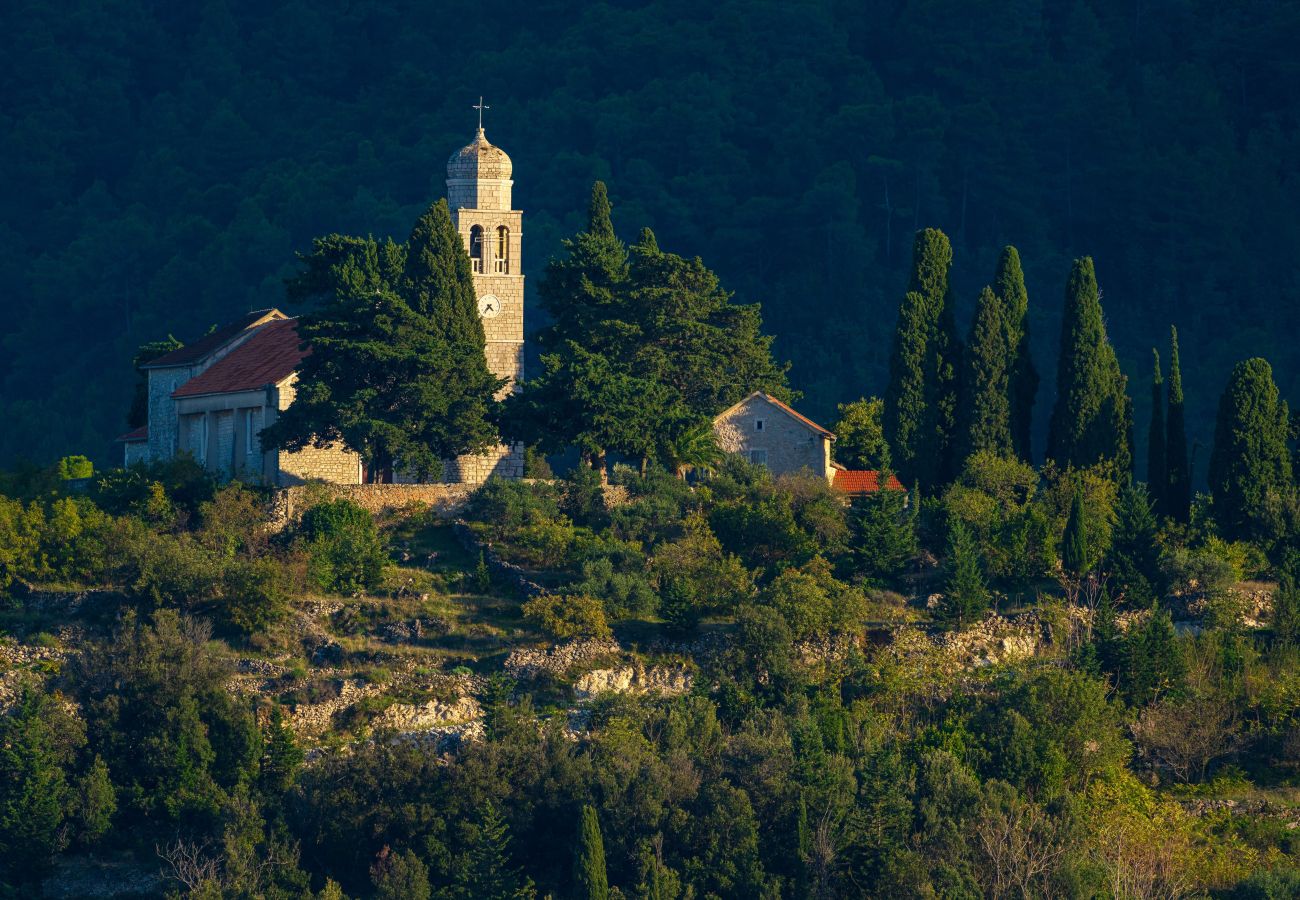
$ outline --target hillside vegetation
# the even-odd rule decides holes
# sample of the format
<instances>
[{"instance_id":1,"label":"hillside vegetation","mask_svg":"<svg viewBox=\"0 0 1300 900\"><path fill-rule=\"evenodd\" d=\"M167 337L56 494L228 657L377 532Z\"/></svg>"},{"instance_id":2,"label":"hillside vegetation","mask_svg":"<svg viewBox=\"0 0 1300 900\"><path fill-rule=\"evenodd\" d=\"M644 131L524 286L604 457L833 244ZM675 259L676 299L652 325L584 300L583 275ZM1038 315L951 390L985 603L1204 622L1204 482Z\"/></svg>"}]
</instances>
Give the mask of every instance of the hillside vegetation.
<instances>
[{"instance_id":1,"label":"hillside vegetation","mask_svg":"<svg viewBox=\"0 0 1300 900\"><path fill-rule=\"evenodd\" d=\"M943 498L905 506L902 493L845 501L812 475L775 478L735 458L699 482L619 468L609 488L586 466L559 480L487 483L451 521L416 507L372 515L318 486L296 522L273 519L266 494L237 484L219 487L185 461L61 482L56 472L8 477L0 504L4 707L0 725L0 863L10 895L78 896L85 891L213 897L743 897L968 896L1283 897L1297 887L1297 609L1293 568L1282 568L1282 582L1245 580L1274 571L1255 548L1218 539L1202 517L1146 533L1131 490L1051 472L1024 493L1020 464L975 456Z\"/></svg>"}]
</instances>

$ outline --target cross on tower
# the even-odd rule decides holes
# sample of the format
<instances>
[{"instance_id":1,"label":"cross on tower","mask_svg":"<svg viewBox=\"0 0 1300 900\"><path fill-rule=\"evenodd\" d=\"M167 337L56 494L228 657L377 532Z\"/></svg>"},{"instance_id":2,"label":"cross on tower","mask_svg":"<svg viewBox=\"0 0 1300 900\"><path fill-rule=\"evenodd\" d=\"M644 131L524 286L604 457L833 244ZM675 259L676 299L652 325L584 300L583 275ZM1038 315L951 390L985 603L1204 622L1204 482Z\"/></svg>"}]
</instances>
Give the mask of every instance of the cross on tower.
<instances>
[{"instance_id":1,"label":"cross on tower","mask_svg":"<svg viewBox=\"0 0 1300 900\"><path fill-rule=\"evenodd\" d=\"M483 122L482 117L484 109L490 109L490 106L483 104L483 96L480 96L478 104L471 106L477 110L478 110L479 118L479 129L482 130L483 126Z\"/></svg>"}]
</instances>

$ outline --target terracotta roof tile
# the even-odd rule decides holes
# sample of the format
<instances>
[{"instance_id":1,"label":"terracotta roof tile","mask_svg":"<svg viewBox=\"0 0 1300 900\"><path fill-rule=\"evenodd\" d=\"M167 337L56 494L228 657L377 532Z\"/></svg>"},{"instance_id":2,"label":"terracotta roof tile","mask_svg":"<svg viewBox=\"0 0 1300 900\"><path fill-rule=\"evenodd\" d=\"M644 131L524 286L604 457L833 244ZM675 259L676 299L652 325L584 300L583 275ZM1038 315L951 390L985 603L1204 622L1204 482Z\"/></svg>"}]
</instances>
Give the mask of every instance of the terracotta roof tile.
<instances>
[{"instance_id":1,"label":"terracotta roof tile","mask_svg":"<svg viewBox=\"0 0 1300 900\"><path fill-rule=\"evenodd\" d=\"M145 425L121 435L115 438L115 442L129 443L134 442L142 442L148 440L148 426Z\"/></svg>"},{"instance_id":2,"label":"terracotta roof tile","mask_svg":"<svg viewBox=\"0 0 1300 900\"><path fill-rule=\"evenodd\" d=\"M142 368L157 368L187 365L201 360L217 350L235 338L241 333L264 319L284 319L283 314L274 309L263 309L250 312L236 320L221 327L193 342L163 355L144 364Z\"/></svg>"},{"instance_id":3,"label":"terracotta roof tile","mask_svg":"<svg viewBox=\"0 0 1300 900\"><path fill-rule=\"evenodd\" d=\"M293 373L308 352L301 349L296 327L297 319L278 319L259 326L253 335L198 376L185 383L171 394L175 398L253 390L279 382Z\"/></svg>"},{"instance_id":4,"label":"terracotta roof tile","mask_svg":"<svg viewBox=\"0 0 1300 900\"><path fill-rule=\"evenodd\" d=\"M834 472L833 487L838 490L851 495L860 495L878 492L880 488L878 470L854 470L838 469ZM889 490L900 491L906 490L897 477L891 474L886 485Z\"/></svg>"}]
</instances>

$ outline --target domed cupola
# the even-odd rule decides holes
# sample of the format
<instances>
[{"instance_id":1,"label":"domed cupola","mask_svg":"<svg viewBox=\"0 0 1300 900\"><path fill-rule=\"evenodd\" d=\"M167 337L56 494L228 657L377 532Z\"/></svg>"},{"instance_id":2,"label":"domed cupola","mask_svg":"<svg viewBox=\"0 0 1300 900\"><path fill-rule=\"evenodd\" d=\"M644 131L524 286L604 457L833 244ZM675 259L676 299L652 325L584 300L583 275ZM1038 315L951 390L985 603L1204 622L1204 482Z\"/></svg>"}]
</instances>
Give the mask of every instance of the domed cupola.
<instances>
[{"instance_id":1,"label":"domed cupola","mask_svg":"<svg viewBox=\"0 0 1300 900\"><path fill-rule=\"evenodd\" d=\"M447 165L448 204L454 212L457 208L507 210L511 209L512 165L509 155L486 139L482 126L473 141L450 156Z\"/></svg>"}]
</instances>

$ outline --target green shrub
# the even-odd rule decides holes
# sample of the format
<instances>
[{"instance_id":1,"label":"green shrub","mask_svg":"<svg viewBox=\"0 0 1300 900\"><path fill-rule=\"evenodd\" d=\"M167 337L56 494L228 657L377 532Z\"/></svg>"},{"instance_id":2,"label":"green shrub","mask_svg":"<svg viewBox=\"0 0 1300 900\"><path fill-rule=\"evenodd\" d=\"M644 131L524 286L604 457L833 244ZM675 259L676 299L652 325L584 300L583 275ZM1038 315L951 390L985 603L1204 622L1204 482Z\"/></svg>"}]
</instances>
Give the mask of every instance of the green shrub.
<instances>
[{"instance_id":1,"label":"green shrub","mask_svg":"<svg viewBox=\"0 0 1300 900\"><path fill-rule=\"evenodd\" d=\"M281 619L287 610L288 602L284 571L278 560L271 558L262 558L249 562L232 562L227 564L225 575L222 600L217 608L219 616L229 626L247 635L263 631Z\"/></svg>"},{"instance_id":2,"label":"green shrub","mask_svg":"<svg viewBox=\"0 0 1300 900\"><path fill-rule=\"evenodd\" d=\"M92 477L94 473L93 463L90 459L82 455L74 455L61 458L57 466L58 475L61 480L83 479Z\"/></svg>"},{"instance_id":3,"label":"green shrub","mask_svg":"<svg viewBox=\"0 0 1300 900\"><path fill-rule=\"evenodd\" d=\"M510 548L511 552L526 564L542 567L552 568L564 565L568 558L570 548L574 539L574 528L564 520L548 520L538 521L523 527L514 533Z\"/></svg>"},{"instance_id":4,"label":"green shrub","mask_svg":"<svg viewBox=\"0 0 1300 900\"><path fill-rule=\"evenodd\" d=\"M556 639L565 639L577 637L608 638L611 634L603 606L598 599L580 594L566 595L540 594L523 605L524 616Z\"/></svg>"},{"instance_id":5,"label":"green shrub","mask_svg":"<svg viewBox=\"0 0 1300 900\"><path fill-rule=\"evenodd\" d=\"M308 510L301 523L300 534L308 554L308 578L322 592L351 593L378 586L381 581L386 560L386 549L370 513L350 500L340 499L319 504Z\"/></svg>"},{"instance_id":6,"label":"green shrub","mask_svg":"<svg viewBox=\"0 0 1300 900\"><path fill-rule=\"evenodd\" d=\"M529 484L520 481L491 478L477 491L468 507L467 514L470 519L492 526L497 535L508 533L535 522L556 519L559 515L559 504L558 493L552 485L535 483Z\"/></svg>"}]
</instances>

